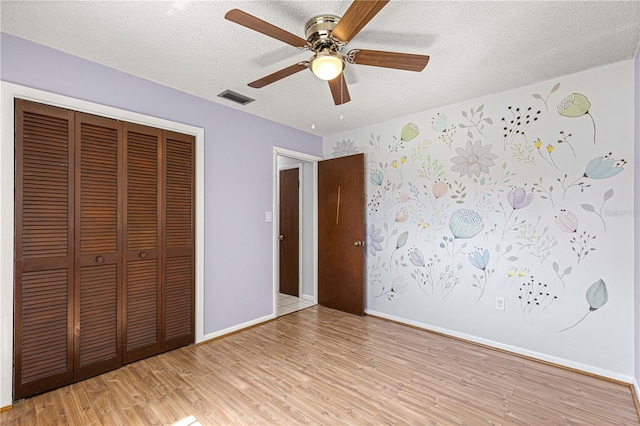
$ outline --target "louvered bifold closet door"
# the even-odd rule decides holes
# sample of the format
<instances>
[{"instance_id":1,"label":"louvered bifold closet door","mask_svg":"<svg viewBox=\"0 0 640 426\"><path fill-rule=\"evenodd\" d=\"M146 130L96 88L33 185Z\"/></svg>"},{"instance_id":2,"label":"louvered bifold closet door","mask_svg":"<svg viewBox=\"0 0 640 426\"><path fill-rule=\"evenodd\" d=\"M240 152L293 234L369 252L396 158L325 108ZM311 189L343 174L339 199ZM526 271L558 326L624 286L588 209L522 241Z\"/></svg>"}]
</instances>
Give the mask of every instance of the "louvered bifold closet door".
<instances>
[{"instance_id":1,"label":"louvered bifold closet door","mask_svg":"<svg viewBox=\"0 0 640 426\"><path fill-rule=\"evenodd\" d=\"M49 390L72 382L73 378L73 242L73 144L74 114L70 111L16 99L15 112L16 127L15 226L14 367L14 399L19 399Z\"/></svg>"},{"instance_id":2,"label":"louvered bifold closet door","mask_svg":"<svg viewBox=\"0 0 640 426\"><path fill-rule=\"evenodd\" d=\"M76 118L76 174L75 218L76 255L75 270L76 306L75 325L76 334L75 355L75 381L116 369L121 363L121 334L118 321L119 304L118 299L122 281L121 254L121 207L119 177L120 162L119 149L122 124L115 120L77 113Z\"/></svg>"},{"instance_id":3,"label":"louvered bifold closet door","mask_svg":"<svg viewBox=\"0 0 640 426\"><path fill-rule=\"evenodd\" d=\"M124 199L124 222L125 297L123 309L125 313L124 362L130 362L159 353L161 345L161 259L160 246L162 218L161 204L162 184L161 156L162 134L161 130L132 124L124 123L124 132L126 195Z\"/></svg>"},{"instance_id":4,"label":"louvered bifold closet door","mask_svg":"<svg viewBox=\"0 0 640 426\"><path fill-rule=\"evenodd\" d=\"M164 131L165 161L165 212L166 217L165 238L165 262L163 310L164 314L164 350L169 350L192 343L194 339L194 312L195 300L194 287L195 277L194 273L195 205L195 183L194 179L195 137Z\"/></svg>"}]
</instances>

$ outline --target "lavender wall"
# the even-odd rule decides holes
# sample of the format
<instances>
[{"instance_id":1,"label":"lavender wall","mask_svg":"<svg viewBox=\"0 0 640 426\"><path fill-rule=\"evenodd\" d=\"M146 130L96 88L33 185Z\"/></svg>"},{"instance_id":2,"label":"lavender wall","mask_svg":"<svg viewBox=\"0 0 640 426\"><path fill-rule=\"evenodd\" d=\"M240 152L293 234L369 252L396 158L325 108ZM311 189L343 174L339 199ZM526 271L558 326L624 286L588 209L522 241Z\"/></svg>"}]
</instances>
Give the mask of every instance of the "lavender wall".
<instances>
[{"instance_id":1,"label":"lavender wall","mask_svg":"<svg viewBox=\"0 0 640 426\"><path fill-rule=\"evenodd\" d=\"M638 260L638 253L640 253L640 167L635 166L635 171L634 207L635 227L635 251L636 255L635 268L634 304L635 318L634 324L635 346L635 370L634 374L636 394L640 396L640 263ZM634 64L635 86L634 90L635 128L635 163L640 165L640 48L636 54Z\"/></svg>"},{"instance_id":2,"label":"lavender wall","mask_svg":"<svg viewBox=\"0 0 640 426\"><path fill-rule=\"evenodd\" d=\"M9 82L113 107L187 124L205 129L205 238L204 331L205 335L272 314L272 225L264 222L265 212L272 209L272 175L273 147L277 146L317 156L322 156L322 142L321 138L191 95L3 33L0 39L1 54L0 79Z\"/></svg>"}]
</instances>

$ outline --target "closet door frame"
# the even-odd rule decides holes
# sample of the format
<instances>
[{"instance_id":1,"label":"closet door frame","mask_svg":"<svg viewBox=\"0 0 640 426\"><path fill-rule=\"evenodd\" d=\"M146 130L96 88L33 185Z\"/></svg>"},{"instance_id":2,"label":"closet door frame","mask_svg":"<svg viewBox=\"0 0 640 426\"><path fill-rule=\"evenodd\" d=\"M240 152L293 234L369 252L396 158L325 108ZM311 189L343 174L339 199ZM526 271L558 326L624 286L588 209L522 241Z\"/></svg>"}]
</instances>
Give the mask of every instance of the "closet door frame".
<instances>
[{"instance_id":1,"label":"closet door frame","mask_svg":"<svg viewBox=\"0 0 640 426\"><path fill-rule=\"evenodd\" d=\"M74 110L77 111L188 134L195 136L196 142L195 152L196 158L195 176L196 181L195 220L196 231L195 252L195 344L204 341L204 150L204 129L125 110L106 106L12 83L0 81L0 141L0 179L3 183L0 187L0 196L4 202L0 206L0 268L3 272L0 282L0 375L3 379L0 383L0 407L11 406L13 399L13 380L3 380L13 376L13 353L14 283L14 239L15 213L14 190L15 182L14 167L15 163L14 136L15 123L14 110L14 100L18 98Z\"/></svg>"}]
</instances>

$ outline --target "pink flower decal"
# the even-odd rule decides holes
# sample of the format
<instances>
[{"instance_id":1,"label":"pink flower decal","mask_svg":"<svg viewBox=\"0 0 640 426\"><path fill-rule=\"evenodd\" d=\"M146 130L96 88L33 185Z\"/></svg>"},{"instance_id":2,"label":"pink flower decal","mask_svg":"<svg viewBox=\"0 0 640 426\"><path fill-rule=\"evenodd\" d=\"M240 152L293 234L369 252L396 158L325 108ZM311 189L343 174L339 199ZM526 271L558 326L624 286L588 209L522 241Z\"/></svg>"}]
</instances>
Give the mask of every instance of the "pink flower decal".
<instances>
[{"instance_id":1,"label":"pink flower decal","mask_svg":"<svg viewBox=\"0 0 640 426\"><path fill-rule=\"evenodd\" d=\"M561 230L568 233L572 233L576 232L578 225L578 220L576 216L572 212L562 209L559 214L556 218L556 223Z\"/></svg>"},{"instance_id":2,"label":"pink flower decal","mask_svg":"<svg viewBox=\"0 0 640 426\"><path fill-rule=\"evenodd\" d=\"M448 188L447 184L441 181L439 181L434 184L432 188L432 192L435 198L440 198L444 196L448 192Z\"/></svg>"},{"instance_id":3,"label":"pink flower decal","mask_svg":"<svg viewBox=\"0 0 640 426\"><path fill-rule=\"evenodd\" d=\"M403 209L400 210L395 213L395 218L396 222L405 222L409 217L408 213Z\"/></svg>"}]
</instances>

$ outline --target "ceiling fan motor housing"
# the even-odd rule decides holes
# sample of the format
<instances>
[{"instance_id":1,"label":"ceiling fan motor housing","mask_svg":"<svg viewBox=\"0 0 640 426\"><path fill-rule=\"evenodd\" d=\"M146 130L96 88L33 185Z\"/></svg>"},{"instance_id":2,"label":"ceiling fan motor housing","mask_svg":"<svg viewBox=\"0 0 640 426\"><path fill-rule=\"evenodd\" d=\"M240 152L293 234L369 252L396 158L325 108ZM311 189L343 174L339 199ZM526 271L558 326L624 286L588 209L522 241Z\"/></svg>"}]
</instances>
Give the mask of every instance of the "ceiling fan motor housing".
<instances>
[{"instance_id":1,"label":"ceiling fan motor housing","mask_svg":"<svg viewBox=\"0 0 640 426\"><path fill-rule=\"evenodd\" d=\"M337 15L327 14L312 17L305 25L305 35L310 45L310 50L316 52L328 48L337 52L340 46L336 40L331 37L331 33L341 18Z\"/></svg>"}]
</instances>

